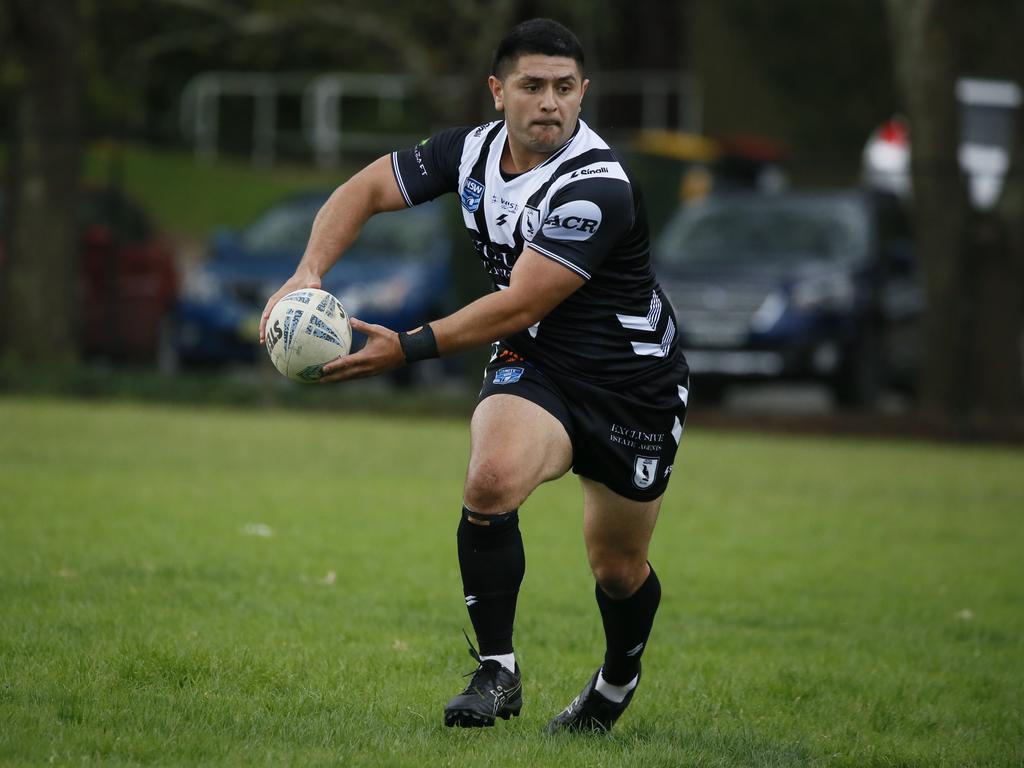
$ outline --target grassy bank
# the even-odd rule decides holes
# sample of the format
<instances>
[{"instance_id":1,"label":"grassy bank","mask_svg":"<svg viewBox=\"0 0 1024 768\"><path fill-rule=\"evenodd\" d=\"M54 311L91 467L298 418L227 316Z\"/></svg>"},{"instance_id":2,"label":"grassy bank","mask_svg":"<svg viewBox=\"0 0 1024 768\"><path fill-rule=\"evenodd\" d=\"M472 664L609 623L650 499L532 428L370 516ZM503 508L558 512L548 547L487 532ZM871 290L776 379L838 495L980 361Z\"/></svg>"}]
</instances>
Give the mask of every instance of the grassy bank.
<instances>
[{"instance_id":1,"label":"grassy bank","mask_svg":"<svg viewBox=\"0 0 1024 768\"><path fill-rule=\"evenodd\" d=\"M117 183L149 210L163 230L182 237L202 238L218 227L239 227L247 223L268 205L289 194L313 188L332 188L346 179L353 169L344 167L334 171L324 171L305 166L276 166L272 168L258 168L244 162L227 159L210 162L199 161L191 152L159 150L135 145L102 144L91 147L86 156L84 175L87 182L95 184Z\"/></svg>"}]
</instances>

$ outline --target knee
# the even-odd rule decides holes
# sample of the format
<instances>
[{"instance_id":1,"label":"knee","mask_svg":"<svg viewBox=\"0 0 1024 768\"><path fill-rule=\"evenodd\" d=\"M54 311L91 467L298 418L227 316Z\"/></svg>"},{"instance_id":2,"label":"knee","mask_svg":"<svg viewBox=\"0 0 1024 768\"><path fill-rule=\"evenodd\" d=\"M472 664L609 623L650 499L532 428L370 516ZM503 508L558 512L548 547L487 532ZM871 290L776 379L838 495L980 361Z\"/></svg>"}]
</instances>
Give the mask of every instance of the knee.
<instances>
[{"instance_id":1,"label":"knee","mask_svg":"<svg viewBox=\"0 0 1024 768\"><path fill-rule=\"evenodd\" d=\"M624 599L632 595L643 583L647 575L647 564L645 558L637 558L621 555L613 555L605 553L593 553L590 558L592 572L600 588L610 597L614 599Z\"/></svg>"},{"instance_id":2,"label":"knee","mask_svg":"<svg viewBox=\"0 0 1024 768\"><path fill-rule=\"evenodd\" d=\"M467 476L464 497L464 503L471 509L482 514L496 514L506 512L519 506L523 500L520 496L521 492L513 474L503 462L492 460L482 460L471 463Z\"/></svg>"}]
</instances>

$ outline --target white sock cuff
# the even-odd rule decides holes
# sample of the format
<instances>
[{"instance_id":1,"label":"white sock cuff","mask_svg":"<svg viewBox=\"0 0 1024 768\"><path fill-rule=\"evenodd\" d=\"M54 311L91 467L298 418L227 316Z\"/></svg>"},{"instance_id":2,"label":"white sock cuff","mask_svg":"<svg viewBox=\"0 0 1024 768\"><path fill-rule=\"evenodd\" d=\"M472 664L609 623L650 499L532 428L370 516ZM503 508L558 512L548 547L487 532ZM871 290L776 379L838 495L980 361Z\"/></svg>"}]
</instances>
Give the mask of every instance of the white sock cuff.
<instances>
[{"instance_id":1,"label":"white sock cuff","mask_svg":"<svg viewBox=\"0 0 1024 768\"><path fill-rule=\"evenodd\" d=\"M638 683L639 675L635 676L629 683L620 686L611 684L606 681L603 676L603 667L599 674L595 687L598 692L607 699L616 703L621 703L630 691L634 689Z\"/></svg>"},{"instance_id":2,"label":"white sock cuff","mask_svg":"<svg viewBox=\"0 0 1024 768\"><path fill-rule=\"evenodd\" d=\"M508 654L504 654L489 656L480 656L481 661L490 660L497 660L505 669L514 674L515 672L515 653L510 653Z\"/></svg>"}]
</instances>

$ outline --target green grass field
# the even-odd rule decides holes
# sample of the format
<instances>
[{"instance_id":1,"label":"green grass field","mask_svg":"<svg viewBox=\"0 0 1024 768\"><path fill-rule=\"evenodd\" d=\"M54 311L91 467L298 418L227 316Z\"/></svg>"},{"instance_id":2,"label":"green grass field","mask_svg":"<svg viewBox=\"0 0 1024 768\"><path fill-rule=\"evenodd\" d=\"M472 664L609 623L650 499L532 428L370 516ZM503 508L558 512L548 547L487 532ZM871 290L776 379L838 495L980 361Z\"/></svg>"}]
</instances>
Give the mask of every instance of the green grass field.
<instances>
[{"instance_id":1,"label":"green grass field","mask_svg":"<svg viewBox=\"0 0 1024 768\"><path fill-rule=\"evenodd\" d=\"M665 593L645 663L645 678L629 712L609 737L547 737L542 727L578 690L600 659L602 637L580 535L579 488L572 476L543 487L523 509L528 568L517 628L517 651L526 676L524 717L484 730L454 731L441 725L441 707L473 667L460 632L468 626L455 559L455 534L468 437L461 421L251 410L223 410L6 398L0 402L0 757L2 765L83 764L431 766L1018 766L1024 764L1024 459L1020 451L978 447L760 436L691 430L684 440L651 554Z\"/></svg>"}]
</instances>

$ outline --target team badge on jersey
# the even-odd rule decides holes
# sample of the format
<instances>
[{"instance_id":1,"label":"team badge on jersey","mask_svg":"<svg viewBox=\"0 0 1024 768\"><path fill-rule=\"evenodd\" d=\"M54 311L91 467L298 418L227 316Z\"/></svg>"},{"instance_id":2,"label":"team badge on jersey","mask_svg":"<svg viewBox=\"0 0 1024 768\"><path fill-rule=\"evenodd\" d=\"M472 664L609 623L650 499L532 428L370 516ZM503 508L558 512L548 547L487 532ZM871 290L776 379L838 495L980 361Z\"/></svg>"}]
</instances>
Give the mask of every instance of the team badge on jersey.
<instances>
[{"instance_id":1,"label":"team badge on jersey","mask_svg":"<svg viewBox=\"0 0 1024 768\"><path fill-rule=\"evenodd\" d=\"M602 218L601 209L593 202L586 200L574 200L560 206L549 213L543 224L543 234L550 239L567 241L585 241L595 234L601 223Z\"/></svg>"},{"instance_id":2,"label":"team badge on jersey","mask_svg":"<svg viewBox=\"0 0 1024 768\"><path fill-rule=\"evenodd\" d=\"M541 223L541 215L539 210L532 206L526 205L520 220L520 230L524 240L528 242L532 241L540 229Z\"/></svg>"},{"instance_id":3,"label":"team badge on jersey","mask_svg":"<svg viewBox=\"0 0 1024 768\"><path fill-rule=\"evenodd\" d=\"M638 489L645 489L651 486L657 478L657 470L659 462L659 458L640 456L635 457L633 483Z\"/></svg>"},{"instance_id":4,"label":"team badge on jersey","mask_svg":"<svg viewBox=\"0 0 1024 768\"><path fill-rule=\"evenodd\" d=\"M524 372L524 368L520 367L506 367L498 370L495 374L493 381L494 384L503 385L517 382L522 376Z\"/></svg>"},{"instance_id":5,"label":"team badge on jersey","mask_svg":"<svg viewBox=\"0 0 1024 768\"><path fill-rule=\"evenodd\" d=\"M478 209L484 192L484 185L472 178L467 178L462 188L461 195L462 206L469 212L472 213Z\"/></svg>"}]
</instances>

